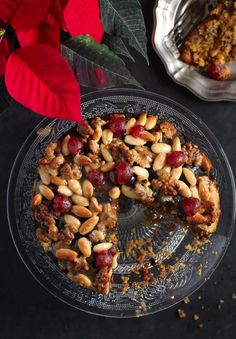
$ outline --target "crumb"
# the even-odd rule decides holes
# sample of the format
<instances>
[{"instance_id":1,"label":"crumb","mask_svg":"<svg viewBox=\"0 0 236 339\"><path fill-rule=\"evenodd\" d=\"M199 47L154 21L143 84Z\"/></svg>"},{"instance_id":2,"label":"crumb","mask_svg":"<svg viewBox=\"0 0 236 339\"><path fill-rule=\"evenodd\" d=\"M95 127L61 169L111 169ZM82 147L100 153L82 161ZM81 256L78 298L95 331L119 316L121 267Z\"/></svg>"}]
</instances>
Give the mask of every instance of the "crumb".
<instances>
[{"instance_id":1,"label":"crumb","mask_svg":"<svg viewBox=\"0 0 236 339\"><path fill-rule=\"evenodd\" d=\"M203 266L201 263L196 269L196 274L200 276L202 276L203 272Z\"/></svg>"},{"instance_id":2,"label":"crumb","mask_svg":"<svg viewBox=\"0 0 236 339\"><path fill-rule=\"evenodd\" d=\"M236 293L232 293L232 299L234 299L235 301L236 297Z\"/></svg>"},{"instance_id":3,"label":"crumb","mask_svg":"<svg viewBox=\"0 0 236 339\"><path fill-rule=\"evenodd\" d=\"M187 297L183 299L184 304L189 304L190 302L190 301L189 297Z\"/></svg>"},{"instance_id":4,"label":"crumb","mask_svg":"<svg viewBox=\"0 0 236 339\"><path fill-rule=\"evenodd\" d=\"M212 253L210 253L214 256L217 256L218 252L216 251L212 251Z\"/></svg>"},{"instance_id":5,"label":"crumb","mask_svg":"<svg viewBox=\"0 0 236 339\"><path fill-rule=\"evenodd\" d=\"M181 309L178 309L177 312L179 318L181 319L186 318L187 314L186 314L185 310Z\"/></svg>"},{"instance_id":6,"label":"crumb","mask_svg":"<svg viewBox=\"0 0 236 339\"><path fill-rule=\"evenodd\" d=\"M198 325L199 329L202 329L204 326L202 323Z\"/></svg>"},{"instance_id":7,"label":"crumb","mask_svg":"<svg viewBox=\"0 0 236 339\"><path fill-rule=\"evenodd\" d=\"M222 299L220 299L219 302L220 304L224 304L224 300Z\"/></svg>"},{"instance_id":8,"label":"crumb","mask_svg":"<svg viewBox=\"0 0 236 339\"><path fill-rule=\"evenodd\" d=\"M204 310L205 308L204 304L203 306L202 304L201 309Z\"/></svg>"},{"instance_id":9,"label":"crumb","mask_svg":"<svg viewBox=\"0 0 236 339\"><path fill-rule=\"evenodd\" d=\"M193 316L193 320L197 321L198 319L199 321L199 315L195 314Z\"/></svg>"},{"instance_id":10,"label":"crumb","mask_svg":"<svg viewBox=\"0 0 236 339\"><path fill-rule=\"evenodd\" d=\"M198 300L201 300L202 298L203 297L199 295L198 298Z\"/></svg>"},{"instance_id":11,"label":"crumb","mask_svg":"<svg viewBox=\"0 0 236 339\"><path fill-rule=\"evenodd\" d=\"M222 307L221 304L217 304L217 308L219 311Z\"/></svg>"}]
</instances>

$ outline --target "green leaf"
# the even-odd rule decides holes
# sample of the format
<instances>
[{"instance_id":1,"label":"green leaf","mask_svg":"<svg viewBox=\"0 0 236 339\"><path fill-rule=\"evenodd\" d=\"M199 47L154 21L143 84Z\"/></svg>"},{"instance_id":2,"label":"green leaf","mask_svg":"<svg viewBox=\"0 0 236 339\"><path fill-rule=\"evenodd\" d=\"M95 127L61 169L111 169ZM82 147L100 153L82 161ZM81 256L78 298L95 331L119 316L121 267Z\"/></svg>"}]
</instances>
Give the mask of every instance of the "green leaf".
<instances>
[{"instance_id":1,"label":"green leaf","mask_svg":"<svg viewBox=\"0 0 236 339\"><path fill-rule=\"evenodd\" d=\"M127 48L123 40L119 37L105 37L107 38L103 38L103 40L110 48L114 53L125 56L129 58L134 62L135 61L134 59Z\"/></svg>"},{"instance_id":2,"label":"green leaf","mask_svg":"<svg viewBox=\"0 0 236 339\"><path fill-rule=\"evenodd\" d=\"M80 36L74 37L67 41L62 46L62 56L68 61L74 72L80 84L80 85L97 89L114 87L124 85L132 85L143 88L131 75L125 65L125 63L104 44L96 44L89 35L82 35Z\"/></svg>"},{"instance_id":3,"label":"green leaf","mask_svg":"<svg viewBox=\"0 0 236 339\"><path fill-rule=\"evenodd\" d=\"M143 55L148 63L147 48L147 43L146 30L143 16L140 4L138 0L100 0L100 6L101 18L104 29L109 35L118 37L123 38L127 38L130 46L134 47L137 51Z\"/></svg>"}]
</instances>

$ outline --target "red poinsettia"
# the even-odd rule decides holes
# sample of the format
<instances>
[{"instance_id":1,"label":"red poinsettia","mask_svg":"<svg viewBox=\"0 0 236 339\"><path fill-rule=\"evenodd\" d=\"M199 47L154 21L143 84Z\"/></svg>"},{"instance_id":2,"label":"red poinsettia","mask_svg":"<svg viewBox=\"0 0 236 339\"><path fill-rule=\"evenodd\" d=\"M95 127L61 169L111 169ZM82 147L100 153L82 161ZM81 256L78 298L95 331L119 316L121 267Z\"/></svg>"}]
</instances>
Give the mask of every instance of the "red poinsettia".
<instances>
[{"instance_id":1,"label":"red poinsettia","mask_svg":"<svg viewBox=\"0 0 236 339\"><path fill-rule=\"evenodd\" d=\"M0 0L0 19L6 27L6 31L9 25L14 29L19 43L21 47L9 54L9 46L7 38L2 34L0 37L0 77L5 73L5 78L6 86L10 94L13 98L37 113L54 118L70 120L79 122L82 121L80 109L80 90L78 82L68 64L60 55L60 33L61 29L68 31L71 35L90 34L96 42L100 42L104 31L100 19L99 4L97 0Z\"/></svg>"}]
</instances>

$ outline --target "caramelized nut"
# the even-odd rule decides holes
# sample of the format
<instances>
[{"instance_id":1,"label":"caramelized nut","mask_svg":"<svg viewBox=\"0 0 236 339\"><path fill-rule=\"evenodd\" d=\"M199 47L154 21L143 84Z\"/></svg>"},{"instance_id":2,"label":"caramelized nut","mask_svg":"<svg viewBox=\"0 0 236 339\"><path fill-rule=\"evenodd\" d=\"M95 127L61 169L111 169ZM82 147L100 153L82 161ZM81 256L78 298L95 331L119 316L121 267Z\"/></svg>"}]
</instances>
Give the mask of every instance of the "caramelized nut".
<instances>
[{"instance_id":1,"label":"caramelized nut","mask_svg":"<svg viewBox=\"0 0 236 339\"><path fill-rule=\"evenodd\" d=\"M146 130L150 130L154 128L156 126L157 120L157 116L153 115L152 115L148 117L146 122L145 127Z\"/></svg>"},{"instance_id":2,"label":"caramelized nut","mask_svg":"<svg viewBox=\"0 0 236 339\"><path fill-rule=\"evenodd\" d=\"M90 199L89 210L92 212L96 212L101 213L102 211L102 205L100 205L95 197L93 197Z\"/></svg>"},{"instance_id":3,"label":"caramelized nut","mask_svg":"<svg viewBox=\"0 0 236 339\"><path fill-rule=\"evenodd\" d=\"M181 145L180 138L177 136L176 136L173 141L172 148L173 151L181 151Z\"/></svg>"},{"instance_id":4,"label":"caramelized nut","mask_svg":"<svg viewBox=\"0 0 236 339\"><path fill-rule=\"evenodd\" d=\"M151 150L155 153L157 154L160 153L170 153L171 151L171 146L169 144L163 143L155 143L151 146Z\"/></svg>"},{"instance_id":5,"label":"caramelized nut","mask_svg":"<svg viewBox=\"0 0 236 339\"><path fill-rule=\"evenodd\" d=\"M178 181L182 174L182 166L179 167L175 168L174 168L171 170L170 175L171 175L170 180L176 181L177 179Z\"/></svg>"},{"instance_id":6,"label":"caramelized nut","mask_svg":"<svg viewBox=\"0 0 236 339\"><path fill-rule=\"evenodd\" d=\"M62 153L64 156L68 156L69 155L68 142L70 138L70 135L68 135L63 139L62 144Z\"/></svg>"},{"instance_id":7,"label":"caramelized nut","mask_svg":"<svg viewBox=\"0 0 236 339\"><path fill-rule=\"evenodd\" d=\"M51 161L49 166L53 169L58 169L65 161L64 156L61 154L58 155L51 160L53 161Z\"/></svg>"},{"instance_id":8,"label":"caramelized nut","mask_svg":"<svg viewBox=\"0 0 236 339\"><path fill-rule=\"evenodd\" d=\"M72 196L72 201L77 205L87 207L85 206L89 206L89 200L85 197L75 194L73 195Z\"/></svg>"},{"instance_id":9,"label":"caramelized nut","mask_svg":"<svg viewBox=\"0 0 236 339\"><path fill-rule=\"evenodd\" d=\"M136 125L140 125L145 126L145 125L147 121L147 114L145 113L141 113L143 114L140 114L136 123Z\"/></svg>"},{"instance_id":10,"label":"caramelized nut","mask_svg":"<svg viewBox=\"0 0 236 339\"><path fill-rule=\"evenodd\" d=\"M80 234L84 235L91 232L95 227L97 224L99 220L99 217L97 216L92 216L92 217L85 221L81 226L79 230Z\"/></svg>"},{"instance_id":11,"label":"caramelized nut","mask_svg":"<svg viewBox=\"0 0 236 339\"><path fill-rule=\"evenodd\" d=\"M121 194L119 187L113 187L109 192L109 196L112 197L110 198L114 200L119 198L120 196L120 192Z\"/></svg>"},{"instance_id":12,"label":"caramelized nut","mask_svg":"<svg viewBox=\"0 0 236 339\"><path fill-rule=\"evenodd\" d=\"M84 274L80 273L78 273L74 278L75 282L79 283L82 287L86 288L90 288L92 286L92 282L89 277Z\"/></svg>"},{"instance_id":13,"label":"caramelized nut","mask_svg":"<svg viewBox=\"0 0 236 339\"><path fill-rule=\"evenodd\" d=\"M206 176L201 176L203 177L199 177L199 194L200 198L204 201L208 201L210 197L209 184L209 178Z\"/></svg>"},{"instance_id":14,"label":"caramelized nut","mask_svg":"<svg viewBox=\"0 0 236 339\"><path fill-rule=\"evenodd\" d=\"M66 223L66 224L75 225L78 227L81 225L79 224L81 224L79 219L71 215L67 214L64 215L64 219Z\"/></svg>"},{"instance_id":15,"label":"caramelized nut","mask_svg":"<svg viewBox=\"0 0 236 339\"><path fill-rule=\"evenodd\" d=\"M99 151L99 144L94 140L89 140L88 143L88 148L95 154L97 154Z\"/></svg>"},{"instance_id":16,"label":"caramelized nut","mask_svg":"<svg viewBox=\"0 0 236 339\"><path fill-rule=\"evenodd\" d=\"M199 197L200 199L198 190L197 186L190 186L190 190L192 195L192 197L197 198L199 199Z\"/></svg>"},{"instance_id":17,"label":"caramelized nut","mask_svg":"<svg viewBox=\"0 0 236 339\"><path fill-rule=\"evenodd\" d=\"M113 245L112 243L108 242L103 242L105 243L100 243L96 245L93 247L93 251L96 253L98 253L109 250Z\"/></svg>"},{"instance_id":18,"label":"caramelized nut","mask_svg":"<svg viewBox=\"0 0 236 339\"><path fill-rule=\"evenodd\" d=\"M102 133L102 141L104 145L107 145L111 143L113 138L113 133L112 131L108 129L104 129Z\"/></svg>"},{"instance_id":19,"label":"caramelized nut","mask_svg":"<svg viewBox=\"0 0 236 339\"><path fill-rule=\"evenodd\" d=\"M79 249L85 258L91 256L91 243L87 238L83 237L79 239L77 243L79 248Z\"/></svg>"},{"instance_id":20,"label":"caramelized nut","mask_svg":"<svg viewBox=\"0 0 236 339\"><path fill-rule=\"evenodd\" d=\"M148 179L149 175L149 174L148 170L142 167L138 166L133 166L132 169L135 174L143 179Z\"/></svg>"},{"instance_id":21,"label":"caramelized nut","mask_svg":"<svg viewBox=\"0 0 236 339\"><path fill-rule=\"evenodd\" d=\"M71 179L69 180L68 181L68 186L71 190L74 193L78 195L82 195L82 190L81 185L79 181L75 179Z\"/></svg>"},{"instance_id":22,"label":"caramelized nut","mask_svg":"<svg viewBox=\"0 0 236 339\"><path fill-rule=\"evenodd\" d=\"M130 187L125 185L122 185L121 187L121 191L123 194L124 195L129 198L131 199L138 200L140 199L140 197L133 188Z\"/></svg>"},{"instance_id":23,"label":"caramelized nut","mask_svg":"<svg viewBox=\"0 0 236 339\"><path fill-rule=\"evenodd\" d=\"M43 194L39 193L37 194L32 197L31 206L33 208L34 208L39 205L41 204L42 200L42 195Z\"/></svg>"},{"instance_id":24,"label":"caramelized nut","mask_svg":"<svg viewBox=\"0 0 236 339\"><path fill-rule=\"evenodd\" d=\"M93 195L94 189L92 183L87 179L85 179L82 184L83 195L87 198L91 198Z\"/></svg>"},{"instance_id":25,"label":"caramelized nut","mask_svg":"<svg viewBox=\"0 0 236 339\"><path fill-rule=\"evenodd\" d=\"M162 169L165 165L166 161L166 153L160 153L155 157L153 165L153 169L154 171L158 171Z\"/></svg>"},{"instance_id":26,"label":"caramelized nut","mask_svg":"<svg viewBox=\"0 0 236 339\"><path fill-rule=\"evenodd\" d=\"M103 158L108 162L113 162L113 160L112 156L108 150L105 146L104 144L101 144L100 148Z\"/></svg>"},{"instance_id":27,"label":"caramelized nut","mask_svg":"<svg viewBox=\"0 0 236 339\"><path fill-rule=\"evenodd\" d=\"M90 233L89 237L91 241L96 242L103 241L105 238L105 233L99 230L94 230Z\"/></svg>"},{"instance_id":28,"label":"caramelized nut","mask_svg":"<svg viewBox=\"0 0 236 339\"><path fill-rule=\"evenodd\" d=\"M48 185L50 184L50 176L45 165L39 165L38 168L38 173L43 184Z\"/></svg>"},{"instance_id":29,"label":"caramelized nut","mask_svg":"<svg viewBox=\"0 0 236 339\"><path fill-rule=\"evenodd\" d=\"M64 248L63 248L56 250L56 254L55 252L56 257L60 260L64 260L72 262L74 262L78 255L77 252L74 251L70 249Z\"/></svg>"},{"instance_id":30,"label":"caramelized nut","mask_svg":"<svg viewBox=\"0 0 236 339\"><path fill-rule=\"evenodd\" d=\"M155 136L149 132L147 131L143 131L142 136L141 134L142 139L148 142L155 142Z\"/></svg>"},{"instance_id":31,"label":"caramelized nut","mask_svg":"<svg viewBox=\"0 0 236 339\"><path fill-rule=\"evenodd\" d=\"M183 173L187 180L191 186L195 186L197 182L196 176L195 175L191 170L187 168L183 168Z\"/></svg>"},{"instance_id":32,"label":"caramelized nut","mask_svg":"<svg viewBox=\"0 0 236 339\"><path fill-rule=\"evenodd\" d=\"M84 218L90 218L92 216L92 212L87 208L83 206L74 205L72 208L72 211L76 216Z\"/></svg>"},{"instance_id":33,"label":"caramelized nut","mask_svg":"<svg viewBox=\"0 0 236 339\"><path fill-rule=\"evenodd\" d=\"M70 197L74 194L73 193L67 186L59 186L57 190L59 193L64 195L68 197Z\"/></svg>"},{"instance_id":34,"label":"caramelized nut","mask_svg":"<svg viewBox=\"0 0 236 339\"><path fill-rule=\"evenodd\" d=\"M126 143L130 145L137 146L142 146L146 144L146 141L144 139L137 137L139 138L136 138L131 135L126 135L124 140L125 142Z\"/></svg>"},{"instance_id":35,"label":"caramelized nut","mask_svg":"<svg viewBox=\"0 0 236 339\"><path fill-rule=\"evenodd\" d=\"M184 197L188 198L191 197L191 191L189 187L182 181L178 180L177 183L178 190L180 194Z\"/></svg>"},{"instance_id":36,"label":"caramelized nut","mask_svg":"<svg viewBox=\"0 0 236 339\"><path fill-rule=\"evenodd\" d=\"M115 269L118 265L118 259L119 253L117 253L113 256L112 263L112 269Z\"/></svg>"},{"instance_id":37,"label":"caramelized nut","mask_svg":"<svg viewBox=\"0 0 236 339\"><path fill-rule=\"evenodd\" d=\"M81 166L85 166L91 164L91 162L92 162L90 158L84 155L80 155L79 153L74 157L74 161L77 165Z\"/></svg>"},{"instance_id":38,"label":"caramelized nut","mask_svg":"<svg viewBox=\"0 0 236 339\"><path fill-rule=\"evenodd\" d=\"M92 137L94 141L95 140L96 142L100 142L99 141L102 136L102 128L99 126L98 125L95 129L95 130Z\"/></svg>"},{"instance_id":39,"label":"caramelized nut","mask_svg":"<svg viewBox=\"0 0 236 339\"><path fill-rule=\"evenodd\" d=\"M39 190L43 197L44 197L48 200L53 200L54 196L54 194L52 190L48 187L44 185L39 185Z\"/></svg>"},{"instance_id":40,"label":"caramelized nut","mask_svg":"<svg viewBox=\"0 0 236 339\"><path fill-rule=\"evenodd\" d=\"M55 176L51 176L50 178L50 182L55 185L58 186L65 186L67 185L67 181L66 180L61 178L62 177Z\"/></svg>"},{"instance_id":41,"label":"caramelized nut","mask_svg":"<svg viewBox=\"0 0 236 339\"><path fill-rule=\"evenodd\" d=\"M115 162L108 162L101 166L101 171L105 173L111 171L113 168L114 170L115 165Z\"/></svg>"},{"instance_id":42,"label":"caramelized nut","mask_svg":"<svg viewBox=\"0 0 236 339\"><path fill-rule=\"evenodd\" d=\"M136 120L133 116L132 118L130 118L127 122L125 126L126 131L129 132L129 130L136 124Z\"/></svg>"}]
</instances>

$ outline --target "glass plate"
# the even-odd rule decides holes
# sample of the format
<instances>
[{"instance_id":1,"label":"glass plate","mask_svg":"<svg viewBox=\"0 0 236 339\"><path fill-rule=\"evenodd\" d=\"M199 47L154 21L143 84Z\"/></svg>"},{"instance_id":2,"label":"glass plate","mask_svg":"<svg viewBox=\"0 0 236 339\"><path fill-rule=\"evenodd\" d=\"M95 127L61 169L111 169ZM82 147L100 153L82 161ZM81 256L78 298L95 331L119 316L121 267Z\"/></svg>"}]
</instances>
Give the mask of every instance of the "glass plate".
<instances>
[{"instance_id":1,"label":"glass plate","mask_svg":"<svg viewBox=\"0 0 236 339\"><path fill-rule=\"evenodd\" d=\"M154 280L152 284L136 290L132 287L124 295L122 292L121 275L129 276L131 269L137 267L134 257L127 257L123 252L120 258L119 265L114 273L114 281L111 292L107 297L83 288L71 282L48 255L44 252L35 236L36 225L29 206L31 197L33 183L37 176L36 171L37 163L48 143L63 136L75 123L67 121L50 120L46 119L41 122L29 136L19 152L14 164L9 181L7 207L10 230L17 249L23 261L35 278L50 292L63 301L74 307L84 311L100 315L114 317L129 317L150 314L170 307L195 291L206 281L216 268L223 256L229 244L232 235L235 219L235 185L230 166L222 148L212 133L202 121L187 109L171 100L153 93L130 89L118 89L91 93L82 97L82 107L83 115L86 119L105 114L124 111L135 115L143 111L158 115L162 119L167 119L175 123L180 131L208 154L214 165L214 175L219 186L221 199L222 213L217 232L213 235L209 244L204 245L204 251L187 251L184 246L192 241L192 235L183 228L177 224L175 230L168 231L169 219L154 223L148 226L144 217L144 212L129 200L119 218L120 225L119 232L119 245L122 251L127 240L153 238L156 258L167 264L173 265L175 272L170 272L166 278L160 278L156 265L148 264L154 276ZM37 135L36 131L41 127L47 127L48 132L43 135ZM202 265L202 275L197 274ZM172 258L168 259L168 254L172 254Z\"/></svg>"},{"instance_id":2,"label":"glass plate","mask_svg":"<svg viewBox=\"0 0 236 339\"><path fill-rule=\"evenodd\" d=\"M183 40L193 27L207 15L208 11L209 5L213 5L218 1L214 0L157 0L154 9L154 24L152 40L153 46L158 55L161 59L165 67L167 72L175 82L187 88L202 99L212 101L220 101L225 100L236 101L236 63L230 63L231 73L231 78L225 81L217 81L207 77L195 70L192 70L190 66L183 62L179 58L180 54L178 49L176 46L176 41ZM187 18L182 25L181 17L182 19L186 12L188 13ZM170 33L175 26L176 40ZM181 30L183 26L185 30Z\"/></svg>"}]
</instances>

